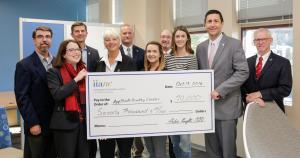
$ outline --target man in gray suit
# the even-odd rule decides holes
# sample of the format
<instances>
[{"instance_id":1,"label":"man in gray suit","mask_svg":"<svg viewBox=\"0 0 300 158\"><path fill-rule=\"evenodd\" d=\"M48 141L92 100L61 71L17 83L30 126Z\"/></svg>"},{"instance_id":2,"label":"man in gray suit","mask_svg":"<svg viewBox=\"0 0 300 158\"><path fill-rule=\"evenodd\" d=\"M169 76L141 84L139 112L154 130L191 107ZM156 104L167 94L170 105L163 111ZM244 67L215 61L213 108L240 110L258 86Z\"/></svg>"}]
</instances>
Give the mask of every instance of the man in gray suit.
<instances>
[{"instance_id":1,"label":"man in gray suit","mask_svg":"<svg viewBox=\"0 0 300 158\"><path fill-rule=\"evenodd\" d=\"M218 10L210 10L206 13L204 21L205 23L205 28L209 35L209 39L199 44L196 51L199 69L210 69L214 70L214 89L211 93L211 96L215 104L215 133L209 133L205 134L205 140L206 150L210 158L233 158L237 157L236 150L236 136L237 134L236 129L238 117L242 115L242 105L240 87L248 77L249 73L248 65L240 41L227 36L221 31L224 23L222 15Z\"/></svg>"}]
</instances>

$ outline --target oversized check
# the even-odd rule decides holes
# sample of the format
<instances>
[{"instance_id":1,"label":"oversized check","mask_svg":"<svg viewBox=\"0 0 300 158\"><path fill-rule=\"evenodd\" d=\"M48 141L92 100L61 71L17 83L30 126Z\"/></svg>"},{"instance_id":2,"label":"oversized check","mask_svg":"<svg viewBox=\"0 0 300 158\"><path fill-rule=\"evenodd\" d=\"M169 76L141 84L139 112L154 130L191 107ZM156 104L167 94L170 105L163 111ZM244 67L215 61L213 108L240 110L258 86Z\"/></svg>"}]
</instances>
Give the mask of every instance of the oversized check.
<instances>
[{"instance_id":1,"label":"oversized check","mask_svg":"<svg viewBox=\"0 0 300 158\"><path fill-rule=\"evenodd\" d=\"M213 70L194 70L192 71L171 71L149 72L125 72L103 73L88 73L86 80L87 84L87 133L88 139L132 137L166 135L190 134L199 133L205 133L214 132L214 103L210 95L214 85Z\"/></svg>"}]
</instances>

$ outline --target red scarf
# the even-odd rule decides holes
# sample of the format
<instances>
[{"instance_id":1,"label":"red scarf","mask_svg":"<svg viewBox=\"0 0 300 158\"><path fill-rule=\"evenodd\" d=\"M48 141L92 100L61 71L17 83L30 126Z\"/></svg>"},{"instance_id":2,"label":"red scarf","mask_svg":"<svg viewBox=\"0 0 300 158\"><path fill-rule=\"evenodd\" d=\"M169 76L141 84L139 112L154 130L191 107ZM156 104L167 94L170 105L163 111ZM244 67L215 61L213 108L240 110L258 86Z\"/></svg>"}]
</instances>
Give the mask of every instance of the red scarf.
<instances>
[{"instance_id":1,"label":"red scarf","mask_svg":"<svg viewBox=\"0 0 300 158\"><path fill-rule=\"evenodd\" d=\"M65 110L68 111L76 111L80 113L81 113L81 109L79 104L78 95L80 99L80 104L85 104L86 102L86 92L85 79L83 79L77 82L77 86L79 87L79 92L78 89L74 89L71 95L65 98ZM86 69L85 65L81 62L77 64L77 69L75 70L72 64L66 63L64 63L60 69L60 72L63 80L63 84L67 84L73 80L82 69Z\"/></svg>"}]
</instances>

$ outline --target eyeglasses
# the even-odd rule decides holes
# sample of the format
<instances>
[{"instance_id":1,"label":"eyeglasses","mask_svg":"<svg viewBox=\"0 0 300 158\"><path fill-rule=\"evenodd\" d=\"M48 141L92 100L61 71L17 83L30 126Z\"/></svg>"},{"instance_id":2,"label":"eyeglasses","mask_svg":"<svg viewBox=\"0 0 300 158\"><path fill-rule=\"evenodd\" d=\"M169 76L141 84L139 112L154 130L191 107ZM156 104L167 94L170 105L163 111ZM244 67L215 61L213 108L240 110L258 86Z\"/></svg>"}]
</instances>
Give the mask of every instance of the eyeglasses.
<instances>
[{"instance_id":1,"label":"eyeglasses","mask_svg":"<svg viewBox=\"0 0 300 158\"><path fill-rule=\"evenodd\" d=\"M271 38L262 38L260 39L254 39L253 41L254 43L265 42Z\"/></svg>"},{"instance_id":2,"label":"eyeglasses","mask_svg":"<svg viewBox=\"0 0 300 158\"><path fill-rule=\"evenodd\" d=\"M81 49L79 48L69 48L71 49L66 49L67 52L81 52Z\"/></svg>"},{"instance_id":3,"label":"eyeglasses","mask_svg":"<svg viewBox=\"0 0 300 158\"><path fill-rule=\"evenodd\" d=\"M47 39L51 39L52 38L51 35L44 35L46 36L42 35L36 35L36 37L34 38L41 39L46 38Z\"/></svg>"}]
</instances>

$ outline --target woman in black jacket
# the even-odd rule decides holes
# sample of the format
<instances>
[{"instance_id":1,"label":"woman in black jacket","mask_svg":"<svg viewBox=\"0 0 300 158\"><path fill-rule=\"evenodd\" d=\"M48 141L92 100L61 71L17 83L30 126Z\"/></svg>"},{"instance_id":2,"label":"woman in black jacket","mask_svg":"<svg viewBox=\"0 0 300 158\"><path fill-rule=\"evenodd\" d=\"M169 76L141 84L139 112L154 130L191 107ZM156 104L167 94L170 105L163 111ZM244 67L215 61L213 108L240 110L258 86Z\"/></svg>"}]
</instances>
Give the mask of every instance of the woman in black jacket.
<instances>
[{"instance_id":1,"label":"woman in black jacket","mask_svg":"<svg viewBox=\"0 0 300 158\"><path fill-rule=\"evenodd\" d=\"M121 53L119 49L120 43L120 39L119 34L115 31L111 29L104 32L103 38L104 42L104 46L106 47L108 51L96 66L96 71L99 72L112 72L133 71L137 71L136 65L135 65L133 60L129 57ZM118 146L120 158L130 158L131 156L131 147L133 143L133 138L117 138L115 139L109 139L99 140L100 148L100 154L102 158L114 158L115 148L115 144L119 145Z\"/></svg>"},{"instance_id":2,"label":"woman in black jacket","mask_svg":"<svg viewBox=\"0 0 300 158\"><path fill-rule=\"evenodd\" d=\"M53 130L55 147L59 158L89 158L89 151L87 138L86 133L86 125L85 121L86 117L85 112L85 107L86 103L85 98L85 79L87 72L86 67L82 61L81 56L81 49L79 45L76 41L72 40L64 40L60 45L57 56L53 64L53 68L49 69L47 76L48 82L48 86L53 97L55 101L54 111L51 120L50 124L50 128Z\"/></svg>"}]
</instances>

